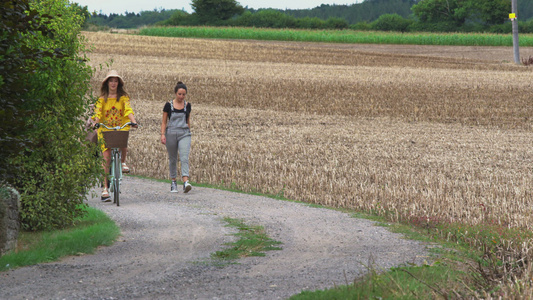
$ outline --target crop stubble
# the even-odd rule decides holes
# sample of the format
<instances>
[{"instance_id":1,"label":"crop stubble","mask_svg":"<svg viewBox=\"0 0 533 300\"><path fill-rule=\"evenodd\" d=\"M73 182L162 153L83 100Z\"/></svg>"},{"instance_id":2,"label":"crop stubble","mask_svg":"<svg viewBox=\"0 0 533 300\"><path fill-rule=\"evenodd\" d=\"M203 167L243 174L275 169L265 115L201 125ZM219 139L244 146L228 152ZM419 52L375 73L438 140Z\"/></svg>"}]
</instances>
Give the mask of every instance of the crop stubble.
<instances>
[{"instance_id":1,"label":"crop stubble","mask_svg":"<svg viewBox=\"0 0 533 300\"><path fill-rule=\"evenodd\" d=\"M272 42L163 38L95 33L84 33L95 49L89 56L91 64L97 68L94 84L95 90L107 70L106 61L113 60L112 67L124 75L138 121L144 126L130 136L129 160L134 173L159 178L168 178L166 148L158 141L163 104L173 97L173 87L178 80L184 81L189 87L188 100L193 104L191 170L193 181L237 187L243 190L282 195L291 199L338 207L345 207L385 214L395 220L424 217L441 221L458 221L473 224L490 221L511 226L532 228L532 171L530 83L531 70L482 55L486 48L474 48L465 55L465 47L455 56L452 47L432 48L400 47L408 52L399 53L393 45L389 51L380 45L374 52L369 44L359 50L357 46ZM427 54L428 49L440 49L435 56Z\"/></svg>"}]
</instances>

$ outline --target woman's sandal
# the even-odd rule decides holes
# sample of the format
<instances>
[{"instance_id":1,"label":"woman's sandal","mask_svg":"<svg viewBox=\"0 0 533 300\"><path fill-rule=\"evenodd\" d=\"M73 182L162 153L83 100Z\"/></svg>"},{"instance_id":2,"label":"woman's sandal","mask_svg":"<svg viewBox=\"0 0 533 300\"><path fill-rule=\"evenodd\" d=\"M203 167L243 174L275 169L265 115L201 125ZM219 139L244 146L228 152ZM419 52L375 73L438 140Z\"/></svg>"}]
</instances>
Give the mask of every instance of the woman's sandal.
<instances>
[{"instance_id":1,"label":"woman's sandal","mask_svg":"<svg viewBox=\"0 0 533 300\"><path fill-rule=\"evenodd\" d=\"M105 189L102 191L101 200L103 202L110 202L111 200L109 193L107 189Z\"/></svg>"},{"instance_id":2,"label":"woman's sandal","mask_svg":"<svg viewBox=\"0 0 533 300\"><path fill-rule=\"evenodd\" d=\"M129 167L125 164L127 163L122 163L122 172L125 173L129 173L130 171Z\"/></svg>"}]
</instances>

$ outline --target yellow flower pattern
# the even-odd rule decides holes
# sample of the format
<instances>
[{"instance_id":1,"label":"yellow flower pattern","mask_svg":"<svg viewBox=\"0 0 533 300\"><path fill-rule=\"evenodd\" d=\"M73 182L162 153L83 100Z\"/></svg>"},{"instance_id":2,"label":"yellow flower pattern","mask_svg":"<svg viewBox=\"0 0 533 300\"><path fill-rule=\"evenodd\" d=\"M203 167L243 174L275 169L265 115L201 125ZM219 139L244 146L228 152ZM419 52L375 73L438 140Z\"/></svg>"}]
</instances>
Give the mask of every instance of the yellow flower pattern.
<instances>
[{"instance_id":1,"label":"yellow flower pattern","mask_svg":"<svg viewBox=\"0 0 533 300\"><path fill-rule=\"evenodd\" d=\"M99 98L95 109L95 113L93 119L97 117L101 120L99 121L109 127L120 126L130 121L129 120L128 116L134 113L131 107L129 97L122 96L118 102L115 98L109 98L105 102L103 98Z\"/></svg>"},{"instance_id":2,"label":"yellow flower pattern","mask_svg":"<svg viewBox=\"0 0 533 300\"><path fill-rule=\"evenodd\" d=\"M97 116L100 120L100 123L102 123L109 127L121 126L126 123L130 121L128 117L129 115L134 113L131 107L129 97L123 96L117 102L116 98L109 98L105 102L103 97L99 98L96 104L95 109L95 113L92 118L95 119ZM98 130L98 135L99 139L103 138L101 131L107 131L107 129L100 127ZM125 131L129 130L129 126L121 130ZM101 151L105 151L105 147L103 147Z\"/></svg>"},{"instance_id":3,"label":"yellow flower pattern","mask_svg":"<svg viewBox=\"0 0 533 300\"><path fill-rule=\"evenodd\" d=\"M122 124L122 120L121 116L123 115L123 110L119 109L114 106L112 106L105 114L106 125L110 127L121 126Z\"/></svg>"}]
</instances>

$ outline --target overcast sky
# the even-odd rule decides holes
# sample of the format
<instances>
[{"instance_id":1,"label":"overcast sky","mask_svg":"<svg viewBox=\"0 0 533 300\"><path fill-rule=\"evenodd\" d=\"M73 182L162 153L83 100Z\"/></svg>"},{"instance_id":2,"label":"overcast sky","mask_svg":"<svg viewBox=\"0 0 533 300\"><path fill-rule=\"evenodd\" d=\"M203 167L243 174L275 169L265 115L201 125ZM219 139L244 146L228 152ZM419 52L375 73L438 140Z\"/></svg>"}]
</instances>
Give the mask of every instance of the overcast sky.
<instances>
[{"instance_id":1,"label":"overcast sky","mask_svg":"<svg viewBox=\"0 0 533 300\"><path fill-rule=\"evenodd\" d=\"M191 14L192 10L190 4L192 0L105 0L70 0L70 2L75 2L83 6L87 6L90 13L96 11L97 13L101 12L109 16L110 13L123 14L127 11L137 13L157 9L183 9ZM325 4L350 5L354 3L362 2L362 0L334 0L330 1L324 0L275 0L269 1L251 0L236 1L245 8L247 6L254 9L265 8L290 9L302 9L313 8Z\"/></svg>"}]
</instances>

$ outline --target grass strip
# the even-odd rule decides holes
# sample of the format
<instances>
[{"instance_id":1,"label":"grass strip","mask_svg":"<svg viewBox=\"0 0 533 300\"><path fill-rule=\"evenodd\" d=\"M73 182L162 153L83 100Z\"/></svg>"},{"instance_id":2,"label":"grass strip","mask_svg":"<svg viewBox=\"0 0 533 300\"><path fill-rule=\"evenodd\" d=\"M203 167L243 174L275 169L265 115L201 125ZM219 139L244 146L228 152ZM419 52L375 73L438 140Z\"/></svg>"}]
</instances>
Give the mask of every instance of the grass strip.
<instances>
[{"instance_id":1,"label":"grass strip","mask_svg":"<svg viewBox=\"0 0 533 300\"><path fill-rule=\"evenodd\" d=\"M426 33L422 32L410 33L371 31L335 30L278 29L237 27L146 27L139 30L139 35L172 37L227 39L244 39L290 41L340 43L367 44L399 44L453 46L513 46L512 34L472 33ZM520 46L533 46L533 34L521 34L519 41Z\"/></svg>"},{"instance_id":2,"label":"grass strip","mask_svg":"<svg viewBox=\"0 0 533 300\"><path fill-rule=\"evenodd\" d=\"M446 282L458 280L457 274L449 273L449 269L445 266L422 266L418 267L408 267L394 268L387 272L379 272L374 269L370 269L368 274L356 280L350 285L344 285L329 289L316 291L304 291L289 298L291 300L330 299L437 299L442 297L444 299L453 298L451 290L442 290L439 286ZM447 285L443 285L442 288L447 288Z\"/></svg>"},{"instance_id":3,"label":"grass strip","mask_svg":"<svg viewBox=\"0 0 533 300\"><path fill-rule=\"evenodd\" d=\"M240 237L237 241L224 244L231 246L226 249L216 252L211 255L212 258L224 260L235 260L243 257L256 256L265 256L264 251L277 250L281 250L282 248L275 246L283 243L273 240L267 236L263 227L261 226L249 226L242 220L225 217L224 220L227 224L226 226L237 228L238 232L233 235Z\"/></svg>"},{"instance_id":4,"label":"grass strip","mask_svg":"<svg viewBox=\"0 0 533 300\"><path fill-rule=\"evenodd\" d=\"M17 249L0 257L0 271L5 271L9 269L14 268L55 261L62 257L74 255L92 254L99 246L106 245L111 245L116 240L120 233L119 227L103 212L94 208L87 207L87 215L77 220L75 225L71 228L54 231L32 232L21 232L19 236Z\"/></svg>"}]
</instances>

